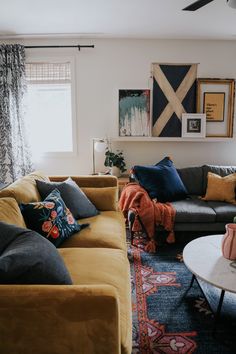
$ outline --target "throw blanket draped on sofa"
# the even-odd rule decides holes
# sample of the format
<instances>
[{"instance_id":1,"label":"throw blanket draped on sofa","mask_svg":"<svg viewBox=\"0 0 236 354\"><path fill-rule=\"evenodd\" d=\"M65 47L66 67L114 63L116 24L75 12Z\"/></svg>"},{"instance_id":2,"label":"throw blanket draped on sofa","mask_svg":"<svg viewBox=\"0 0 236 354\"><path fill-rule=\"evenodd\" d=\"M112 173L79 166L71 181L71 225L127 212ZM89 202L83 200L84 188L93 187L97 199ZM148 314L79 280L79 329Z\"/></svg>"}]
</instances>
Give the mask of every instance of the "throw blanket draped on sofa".
<instances>
[{"instance_id":1,"label":"throw blanket draped on sofa","mask_svg":"<svg viewBox=\"0 0 236 354\"><path fill-rule=\"evenodd\" d=\"M134 211L136 216L138 215L142 221L145 228L150 239L150 241L146 247L146 250L153 252L156 250L156 244L154 240L155 230L156 226L159 225L163 226L166 231L169 231L169 234L167 238L167 242L171 243L175 242L174 230L175 210L170 203L161 203L155 200L156 199L151 200L146 190L136 183L128 183L122 191L119 202L119 206L127 220L128 212L130 210ZM136 217L133 227L133 231L137 232L142 230L142 227Z\"/></svg>"}]
</instances>

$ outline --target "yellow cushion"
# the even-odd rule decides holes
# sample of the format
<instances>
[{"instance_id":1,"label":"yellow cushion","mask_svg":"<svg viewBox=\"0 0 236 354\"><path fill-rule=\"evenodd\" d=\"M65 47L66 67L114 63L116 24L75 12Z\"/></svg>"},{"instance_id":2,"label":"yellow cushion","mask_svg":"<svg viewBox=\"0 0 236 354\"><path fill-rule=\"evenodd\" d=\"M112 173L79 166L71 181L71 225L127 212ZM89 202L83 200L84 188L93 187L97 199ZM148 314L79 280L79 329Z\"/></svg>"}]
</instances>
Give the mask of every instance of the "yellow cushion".
<instances>
[{"instance_id":1,"label":"yellow cushion","mask_svg":"<svg viewBox=\"0 0 236 354\"><path fill-rule=\"evenodd\" d=\"M9 198L5 197L7 198L0 198L0 221L5 222L9 224L13 224L18 226L21 227L26 228L26 224L25 223L19 207L15 199L13 198Z\"/></svg>"},{"instance_id":2,"label":"yellow cushion","mask_svg":"<svg viewBox=\"0 0 236 354\"><path fill-rule=\"evenodd\" d=\"M76 233L62 244L61 247L95 247L108 248L121 249L126 250L126 242L125 223L123 215L121 212L107 211L105 212L100 212L100 214L96 216L79 220L79 223L90 223L89 227L82 230L78 233Z\"/></svg>"},{"instance_id":3,"label":"yellow cushion","mask_svg":"<svg viewBox=\"0 0 236 354\"><path fill-rule=\"evenodd\" d=\"M103 188L81 188L90 200L96 207L98 210L103 211L115 211L117 210L118 198L118 188L116 187L105 187Z\"/></svg>"},{"instance_id":4,"label":"yellow cushion","mask_svg":"<svg viewBox=\"0 0 236 354\"><path fill-rule=\"evenodd\" d=\"M94 285L98 284L111 285L117 290L120 306L120 320L121 342L121 353L126 354L131 353L131 304L130 281L129 264L126 253L120 250L108 249L78 248L68 249L60 249L59 250L70 273L74 285ZM83 318L83 314L81 312L81 318ZM107 310L104 307L104 312Z\"/></svg>"},{"instance_id":5,"label":"yellow cushion","mask_svg":"<svg viewBox=\"0 0 236 354\"><path fill-rule=\"evenodd\" d=\"M38 171L37 171L28 175L17 180L6 188L1 191L0 192L0 198L3 197L8 197L15 198L18 203L24 203L37 202L41 200L41 198L37 188L35 180L37 179L47 181L49 181L48 177L47 177L42 173Z\"/></svg>"},{"instance_id":6,"label":"yellow cushion","mask_svg":"<svg viewBox=\"0 0 236 354\"><path fill-rule=\"evenodd\" d=\"M222 201L235 204L236 203L235 199L236 177L236 173L231 174L227 176L223 177L220 176L211 172L208 172L208 177L206 195L201 199L205 200L218 201Z\"/></svg>"}]
</instances>

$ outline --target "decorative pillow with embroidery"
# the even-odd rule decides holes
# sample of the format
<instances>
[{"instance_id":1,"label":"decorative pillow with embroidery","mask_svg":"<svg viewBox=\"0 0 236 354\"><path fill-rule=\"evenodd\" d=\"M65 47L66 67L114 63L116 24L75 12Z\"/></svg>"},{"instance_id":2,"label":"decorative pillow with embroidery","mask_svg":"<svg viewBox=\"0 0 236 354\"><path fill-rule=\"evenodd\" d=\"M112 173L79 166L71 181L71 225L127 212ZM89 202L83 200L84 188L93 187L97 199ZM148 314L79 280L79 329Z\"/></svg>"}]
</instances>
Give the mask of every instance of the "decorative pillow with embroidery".
<instances>
[{"instance_id":1,"label":"decorative pillow with embroidery","mask_svg":"<svg viewBox=\"0 0 236 354\"><path fill-rule=\"evenodd\" d=\"M85 227L89 224L78 224L70 211L66 206L60 194L59 190L55 189L46 197L45 201L25 204L21 204L21 210L25 221L28 228L36 231L53 243L56 247L60 246L63 242L70 237L75 233L80 231L80 230Z\"/></svg>"},{"instance_id":2,"label":"decorative pillow with embroidery","mask_svg":"<svg viewBox=\"0 0 236 354\"><path fill-rule=\"evenodd\" d=\"M236 204L235 196L236 180L236 173L231 174L224 177L222 177L218 175L211 172L208 172L207 179L207 184L206 195L201 199L208 201L222 201L234 204Z\"/></svg>"}]
</instances>

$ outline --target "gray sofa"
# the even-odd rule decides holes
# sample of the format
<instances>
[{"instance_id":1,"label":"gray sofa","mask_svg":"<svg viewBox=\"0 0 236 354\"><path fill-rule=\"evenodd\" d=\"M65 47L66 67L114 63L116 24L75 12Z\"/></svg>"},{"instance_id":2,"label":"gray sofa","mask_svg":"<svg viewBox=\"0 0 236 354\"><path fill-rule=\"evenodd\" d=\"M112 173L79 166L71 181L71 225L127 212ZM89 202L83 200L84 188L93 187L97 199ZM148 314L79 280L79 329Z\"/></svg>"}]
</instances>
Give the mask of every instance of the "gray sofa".
<instances>
[{"instance_id":1,"label":"gray sofa","mask_svg":"<svg viewBox=\"0 0 236 354\"><path fill-rule=\"evenodd\" d=\"M205 201L198 198L205 195L207 186L207 179L208 171L219 175L223 177L232 173L236 173L236 166L226 166L204 165L203 166L182 168L177 170L189 194L187 199L171 202L176 211L174 231L180 235L190 231L193 234L204 235L209 233L225 233L225 224L232 222L234 217L236 216L236 205L224 202L212 201ZM129 212L128 216L130 229L131 231L135 216L133 212ZM159 226L157 229L157 239L161 232L163 232L163 227ZM143 222L139 219L141 223Z\"/></svg>"},{"instance_id":2,"label":"gray sofa","mask_svg":"<svg viewBox=\"0 0 236 354\"><path fill-rule=\"evenodd\" d=\"M233 219L236 215L236 205L224 202L214 201L206 201L199 199L199 196L205 196L207 185L207 174L210 172L217 174L223 177L232 173L236 173L236 166L225 166L203 165L203 166L178 169L178 172L189 194L188 199L172 202L172 204L176 211L175 224L174 231L197 231L222 233L225 232L225 224L228 223L233 222Z\"/></svg>"}]
</instances>

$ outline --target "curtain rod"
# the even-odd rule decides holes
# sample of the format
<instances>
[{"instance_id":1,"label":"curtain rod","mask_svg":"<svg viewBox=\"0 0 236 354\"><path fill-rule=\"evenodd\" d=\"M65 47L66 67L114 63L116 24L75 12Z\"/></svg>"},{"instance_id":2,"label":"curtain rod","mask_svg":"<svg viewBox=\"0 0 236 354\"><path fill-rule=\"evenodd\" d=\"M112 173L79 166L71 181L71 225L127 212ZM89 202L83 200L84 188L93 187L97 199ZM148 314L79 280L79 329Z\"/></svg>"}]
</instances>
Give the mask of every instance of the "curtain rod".
<instances>
[{"instance_id":1,"label":"curtain rod","mask_svg":"<svg viewBox=\"0 0 236 354\"><path fill-rule=\"evenodd\" d=\"M25 46L26 49L43 48L78 48L79 52L81 48L93 48L96 46L92 45L49 45L47 46Z\"/></svg>"}]
</instances>

